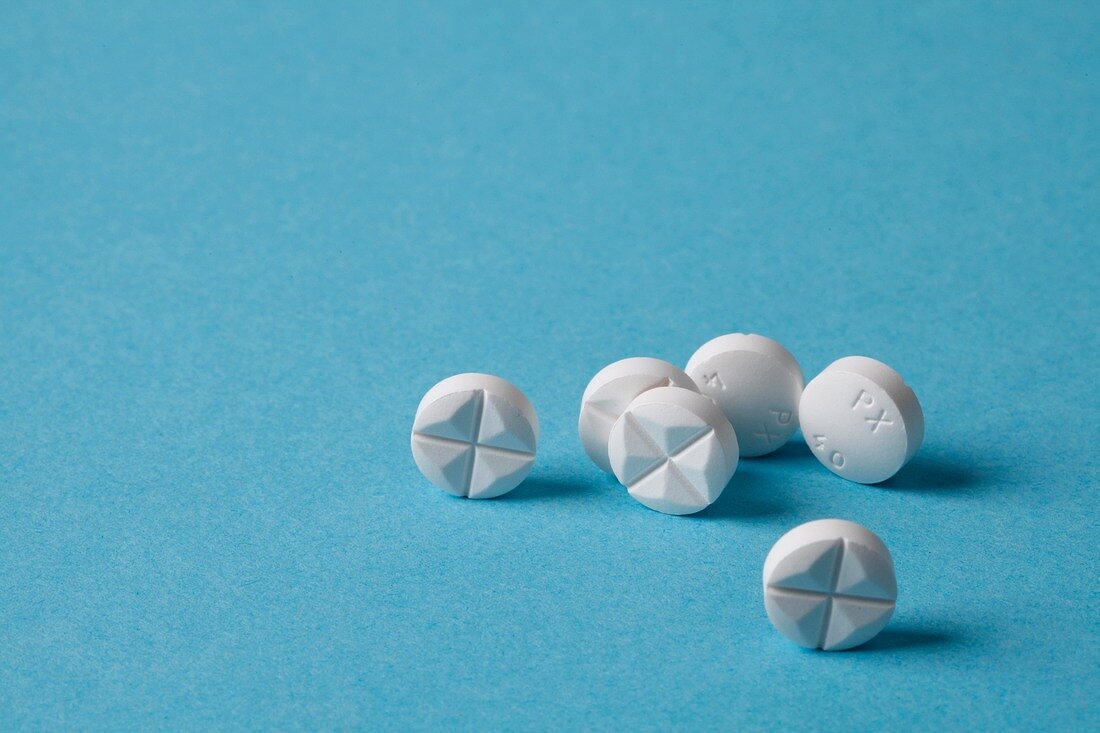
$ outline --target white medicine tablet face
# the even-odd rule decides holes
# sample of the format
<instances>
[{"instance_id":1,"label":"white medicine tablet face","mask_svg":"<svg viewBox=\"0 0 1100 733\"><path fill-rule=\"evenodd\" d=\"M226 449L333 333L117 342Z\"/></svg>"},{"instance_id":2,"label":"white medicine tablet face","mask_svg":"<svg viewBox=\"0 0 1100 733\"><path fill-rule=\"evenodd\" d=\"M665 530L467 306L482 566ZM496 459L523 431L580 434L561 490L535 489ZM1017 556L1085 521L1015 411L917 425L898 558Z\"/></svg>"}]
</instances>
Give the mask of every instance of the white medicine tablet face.
<instances>
[{"instance_id":1,"label":"white medicine tablet face","mask_svg":"<svg viewBox=\"0 0 1100 733\"><path fill-rule=\"evenodd\" d=\"M703 394L713 399L723 411L736 432L742 457L761 456L776 450L788 440L798 425L798 407L803 385L803 373L793 355L778 342L760 335L736 333L717 337L700 347L690 359L686 369Z\"/></svg>"},{"instance_id":2,"label":"white medicine tablet face","mask_svg":"<svg viewBox=\"0 0 1100 733\"><path fill-rule=\"evenodd\" d=\"M693 391L676 387L663 387L647 391L631 402L612 428L609 441L609 459L615 475L637 501L654 510L669 514L682 515L701 511L717 499L735 471L739 456L736 436L727 419L711 400Z\"/></svg>"},{"instance_id":3,"label":"white medicine tablet face","mask_svg":"<svg viewBox=\"0 0 1100 733\"><path fill-rule=\"evenodd\" d=\"M593 462L603 470L610 473L612 469L608 455L608 441L612 427L632 400L644 392L658 387L675 386L696 391L695 384L685 372L669 362L647 357L632 357L615 362L601 369L591 380L584 392L580 412L578 430L583 447Z\"/></svg>"},{"instance_id":4,"label":"white medicine tablet face","mask_svg":"<svg viewBox=\"0 0 1100 733\"><path fill-rule=\"evenodd\" d=\"M491 498L507 493L522 482L534 463L539 427L534 408L522 392L503 379L486 374L468 373L447 378L430 389L423 398L417 410L412 433L412 451L415 462L425 477L448 493L469 498Z\"/></svg>"},{"instance_id":5,"label":"white medicine tablet face","mask_svg":"<svg viewBox=\"0 0 1100 733\"><path fill-rule=\"evenodd\" d=\"M765 607L772 624L784 635L801 646L832 651L855 647L871 639L885 627L894 611L897 593L894 565L889 550L875 534L858 524L846 520L826 519L803 524L787 533L773 546L766 559L763 572Z\"/></svg>"},{"instance_id":6,"label":"white medicine tablet face","mask_svg":"<svg viewBox=\"0 0 1100 733\"><path fill-rule=\"evenodd\" d=\"M833 472L852 481L869 484L888 480L909 461L919 448L924 436L924 416L915 393L904 382L898 373L883 363L867 357L852 356L836 360L806 386L799 407L799 419L804 438L819 461Z\"/></svg>"}]
</instances>

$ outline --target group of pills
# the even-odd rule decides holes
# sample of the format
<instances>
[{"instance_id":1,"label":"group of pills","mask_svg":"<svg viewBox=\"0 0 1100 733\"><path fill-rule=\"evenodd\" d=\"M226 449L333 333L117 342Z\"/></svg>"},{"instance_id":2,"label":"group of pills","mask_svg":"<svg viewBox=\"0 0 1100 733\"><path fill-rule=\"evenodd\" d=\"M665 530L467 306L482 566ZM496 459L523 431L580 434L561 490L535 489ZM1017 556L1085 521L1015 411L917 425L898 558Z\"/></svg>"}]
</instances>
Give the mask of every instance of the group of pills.
<instances>
[{"instance_id":1,"label":"group of pills","mask_svg":"<svg viewBox=\"0 0 1100 733\"><path fill-rule=\"evenodd\" d=\"M815 457L833 473L855 482L871 484L888 480L912 458L924 438L924 418L917 397L893 368L871 358L853 355L833 362L807 385L794 355L776 341L759 335L738 333L717 337L698 349L683 369L656 358L632 357L606 366L592 378L582 396L578 430L585 452L600 469L613 474L635 500L656 511L680 516L701 511L717 500L734 475L740 458L767 455L785 444L798 427ZM830 650L848 649L870 640L885 626L893 612L897 590L892 557L882 541L868 529L848 521L831 519L808 522L784 534L768 553L763 572L765 607L773 626L801 646ZM534 463L539 433L536 411L524 394L505 380L487 374L469 373L449 377L428 390L417 409L412 432L412 452L417 466L430 481L454 496L490 499L508 492L524 481Z\"/></svg>"}]
</instances>

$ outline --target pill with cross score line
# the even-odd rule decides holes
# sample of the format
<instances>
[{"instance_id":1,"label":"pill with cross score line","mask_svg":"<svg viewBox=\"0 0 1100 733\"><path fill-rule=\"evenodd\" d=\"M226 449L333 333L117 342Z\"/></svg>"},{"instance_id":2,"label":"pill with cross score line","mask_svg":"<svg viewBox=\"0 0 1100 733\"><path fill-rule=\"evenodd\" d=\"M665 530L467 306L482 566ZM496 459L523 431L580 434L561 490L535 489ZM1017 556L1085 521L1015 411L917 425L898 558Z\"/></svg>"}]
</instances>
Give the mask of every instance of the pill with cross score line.
<instances>
[{"instance_id":1,"label":"pill with cross score line","mask_svg":"<svg viewBox=\"0 0 1100 733\"><path fill-rule=\"evenodd\" d=\"M580 439L586 453L597 466L608 473L612 472L608 454L608 441L612 427L632 400L644 392L659 387L672 386L681 387L696 391L695 383L684 371L669 362L649 357L632 357L617 361L603 368L591 379L582 396L578 425Z\"/></svg>"},{"instance_id":2,"label":"pill with cross score line","mask_svg":"<svg viewBox=\"0 0 1100 733\"><path fill-rule=\"evenodd\" d=\"M765 608L770 621L782 634L801 646L832 651L852 648L868 641L886 626L895 609L897 586L892 556L879 537L861 525L846 520L826 519L802 524L782 536L767 555L763 571Z\"/></svg>"},{"instance_id":3,"label":"pill with cross score line","mask_svg":"<svg viewBox=\"0 0 1100 733\"><path fill-rule=\"evenodd\" d=\"M739 459L737 437L728 420L712 400L691 390L677 387L661 387L644 392L632 401L612 427L608 449L610 463L617 479L627 487L629 495L649 508L666 514L681 515L701 511L717 499L733 475Z\"/></svg>"},{"instance_id":4,"label":"pill with cross score line","mask_svg":"<svg viewBox=\"0 0 1100 733\"><path fill-rule=\"evenodd\" d=\"M696 383L701 393L713 399L723 411L737 434L741 457L761 456L773 452L786 443L798 426L798 405L804 382L803 372L792 354L777 341L755 334L733 333L714 338L700 347L689 360L686 371Z\"/></svg>"},{"instance_id":5,"label":"pill with cross score line","mask_svg":"<svg viewBox=\"0 0 1100 733\"><path fill-rule=\"evenodd\" d=\"M486 374L466 373L447 378L432 387L424 396L416 412L411 439L413 458L424 476L443 490L457 496L482 499L499 496L510 491L522 482L534 463L539 426L534 407L521 391L501 378Z\"/></svg>"},{"instance_id":6,"label":"pill with cross score line","mask_svg":"<svg viewBox=\"0 0 1100 733\"><path fill-rule=\"evenodd\" d=\"M825 467L840 476L859 483L872 484L887 480L900 470L915 454L924 438L924 416L916 395L897 372L882 362L863 356L849 356L835 361L805 387L799 405L799 421L804 438L814 454Z\"/></svg>"}]
</instances>

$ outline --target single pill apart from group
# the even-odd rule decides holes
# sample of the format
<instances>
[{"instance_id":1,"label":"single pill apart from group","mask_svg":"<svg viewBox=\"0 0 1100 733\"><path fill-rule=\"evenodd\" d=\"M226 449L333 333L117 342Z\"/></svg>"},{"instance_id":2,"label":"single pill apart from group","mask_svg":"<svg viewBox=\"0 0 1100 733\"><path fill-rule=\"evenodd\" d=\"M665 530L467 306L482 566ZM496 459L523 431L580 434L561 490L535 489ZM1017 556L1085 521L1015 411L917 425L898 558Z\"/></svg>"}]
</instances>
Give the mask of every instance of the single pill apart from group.
<instances>
[{"instance_id":1,"label":"single pill apart from group","mask_svg":"<svg viewBox=\"0 0 1100 733\"><path fill-rule=\"evenodd\" d=\"M612 427L634 398L653 388L673 386L696 391L695 383L684 371L669 362L649 357L632 357L617 361L603 368L591 379L582 396L578 427L580 439L586 453L597 466L610 474L612 469L608 455L608 442Z\"/></svg>"},{"instance_id":2,"label":"single pill apart from group","mask_svg":"<svg viewBox=\"0 0 1100 733\"><path fill-rule=\"evenodd\" d=\"M735 432L723 413L710 399L691 390L677 387L661 387L644 392L632 401L612 427L608 448L610 464L616 477L634 499L651 509L668 514L683 515L701 511L717 499L735 472L739 456L738 442Z\"/></svg>"},{"instance_id":3,"label":"single pill apart from group","mask_svg":"<svg viewBox=\"0 0 1100 733\"><path fill-rule=\"evenodd\" d=\"M805 387L799 406L799 420L804 439L820 462L831 471L847 479L864 484L880 483L895 475L915 454L924 438L924 416L916 395L897 372L882 362L863 356L849 356L835 361Z\"/></svg>"},{"instance_id":4,"label":"single pill apart from group","mask_svg":"<svg viewBox=\"0 0 1100 733\"><path fill-rule=\"evenodd\" d=\"M733 333L718 337L701 346L689 360L686 370L703 394L714 400L724 413L736 432L742 457L761 456L775 451L789 439L798 425L799 401L804 383L803 372L793 355L779 343L769 338L754 334Z\"/></svg>"},{"instance_id":5,"label":"single pill apart from group","mask_svg":"<svg viewBox=\"0 0 1100 733\"><path fill-rule=\"evenodd\" d=\"M771 623L785 636L801 646L831 651L848 649L869 641L886 626L895 609L897 594L896 576L892 558L884 543L870 530L854 522L826 518L800 525L781 537L768 554L763 569L765 608Z\"/></svg>"},{"instance_id":6,"label":"single pill apart from group","mask_svg":"<svg viewBox=\"0 0 1100 733\"><path fill-rule=\"evenodd\" d=\"M425 394L416 412L411 439L413 457L419 469L428 480L445 491L456 496L481 499L497 497L512 490L526 478L534 462L539 431L537 416L531 403L521 391L505 380L488 374L466 373L447 378L435 385Z\"/></svg>"}]
</instances>

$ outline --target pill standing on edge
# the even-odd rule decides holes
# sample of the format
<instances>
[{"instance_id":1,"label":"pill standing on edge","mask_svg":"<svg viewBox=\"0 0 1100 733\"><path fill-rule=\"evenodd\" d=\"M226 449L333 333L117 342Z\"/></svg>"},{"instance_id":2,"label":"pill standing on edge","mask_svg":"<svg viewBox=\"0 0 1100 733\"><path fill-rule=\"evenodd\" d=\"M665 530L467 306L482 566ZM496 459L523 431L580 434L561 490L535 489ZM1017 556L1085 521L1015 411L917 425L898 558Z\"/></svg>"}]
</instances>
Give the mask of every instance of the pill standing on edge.
<instances>
[{"instance_id":1,"label":"pill standing on edge","mask_svg":"<svg viewBox=\"0 0 1100 733\"><path fill-rule=\"evenodd\" d=\"M739 457L737 439L733 429L724 415L711 400L693 391L677 387L663 387L647 391L635 398L612 427L609 442L609 459L615 475L633 498L649 508L668 514L682 515L697 512L712 504L719 496L735 471Z\"/></svg>"},{"instance_id":2,"label":"pill standing on edge","mask_svg":"<svg viewBox=\"0 0 1100 733\"><path fill-rule=\"evenodd\" d=\"M612 469L608 456L608 441L612 426L633 399L651 389L666 386L676 386L696 391L695 384L687 374L677 366L659 359L647 357L632 357L617 361L601 369L590 381L583 394L578 425L578 431L584 449L593 462L603 470L610 473Z\"/></svg>"},{"instance_id":3,"label":"pill standing on edge","mask_svg":"<svg viewBox=\"0 0 1100 733\"><path fill-rule=\"evenodd\" d=\"M858 524L838 518L808 522L793 529L777 540L766 558L763 571L765 607L770 621L782 634L801 646L832 651L852 648L870 640L885 627L894 611L897 595L896 577L892 557L884 544L873 532Z\"/></svg>"},{"instance_id":4,"label":"pill standing on edge","mask_svg":"<svg viewBox=\"0 0 1100 733\"><path fill-rule=\"evenodd\" d=\"M803 436L816 457L829 470L849 480L867 484L882 482L894 475L913 457L924 438L924 416L916 395L897 372L882 362L864 356L851 356L836 360L806 386L800 402L799 418Z\"/></svg>"},{"instance_id":5,"label":"pill standing on edge","mask_svg":"<svg viewBox=\"0 0 1100 733\"><path fill-rule=\"evenodd\" d=\"M776 450L788 440L798 425L798 405L804 382L802 370L792 354L779 343L769 338L754 334L733 333L715 338L701 346L689 360L686 370L698 386L701 393L713 399L723 411L736 431L742 457L762 456Z\"/></svg>"},{"instance_id":6,"label":"pill standing on edge","mask_svg":"<svg viewBox=\"0 0 1100 733\"><path fill-rule=\"evenodd\" d=\"M424 396L416 412L411 439L413 457L419 469L429 481L451 494L471 498L492 498L511 491L527 476L534 462L539 429L536 413L530 402L520 390L501 378L486 374L466 373L447 378L432 387Z\"/></svg>"}]
</instances>

